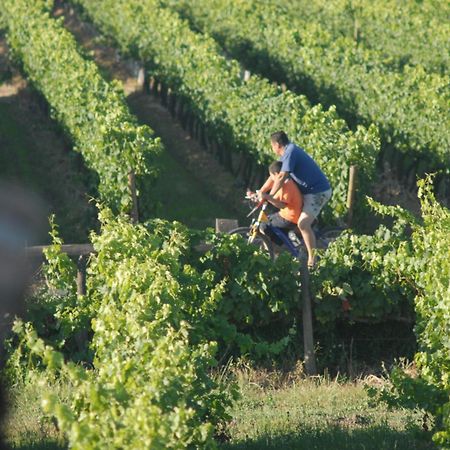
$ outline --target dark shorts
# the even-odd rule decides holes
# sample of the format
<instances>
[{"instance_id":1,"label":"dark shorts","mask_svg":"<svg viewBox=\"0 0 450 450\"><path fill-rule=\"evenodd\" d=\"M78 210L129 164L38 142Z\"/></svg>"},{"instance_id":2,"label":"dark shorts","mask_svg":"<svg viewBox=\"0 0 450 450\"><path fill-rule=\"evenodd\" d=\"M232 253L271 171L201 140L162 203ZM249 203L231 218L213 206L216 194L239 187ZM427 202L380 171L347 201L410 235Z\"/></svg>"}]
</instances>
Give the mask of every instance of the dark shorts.
<instances>
[{"instance_id":1,"label":"dark shorts","mask_svg":"<svg viewBox=\"0 0 450 450\"><path fill-rule=\"evenodd\" d=\"M268 216L269 222L261 223L260 226L261 231L269 237L273 241L278 245L282 245L283 242L280 239L267 225L269 224L273 226L281 229L287 233L290 230L294 229L297 225L285 219L277 212Z\"/></svg>"}]
</instances>

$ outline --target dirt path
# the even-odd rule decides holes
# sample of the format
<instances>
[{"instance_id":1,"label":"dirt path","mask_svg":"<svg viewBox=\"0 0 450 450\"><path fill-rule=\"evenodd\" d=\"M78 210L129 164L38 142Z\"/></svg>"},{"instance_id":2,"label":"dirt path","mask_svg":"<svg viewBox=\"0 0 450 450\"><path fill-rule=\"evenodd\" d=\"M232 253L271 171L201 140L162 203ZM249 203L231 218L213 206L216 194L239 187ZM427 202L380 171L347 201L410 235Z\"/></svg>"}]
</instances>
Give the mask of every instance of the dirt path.
<instances>
[{"instance_id":1,"label":"dirt path","mask_svg":"<svg viewBox=\"0 0 450 450\"><path fill-rule=\"evenodd\" d=\"M162 140L167 153L166 157L171 159L166 167L167 171L162 170L161 177L168 178L169 183L174 182L181 172L187 171L185 178L186 183L198 185L206 198L203 202L209 203L216 213L222 212L222 217L233 217L242 219L247 211L242 205L242 199L245 189L236 187L236 179L222 167L216 159L205 151L201 145L190 136L188 132L184 130L179 122L171 116L170 112L154 97L143 92L137 81L139 66L131 60L121 57L116 49L97 33L94 27L90 24L82 21L74 9L62 3L55 9L55 16L64 15L66 28L72 33L83 47L92 54L95 61L102 70L105 78L120 80L123 85L131 111L136 115L141 122L149 125ZM196 198L202 203L199 193ZM183 195L180 188L178 194ZM210 219L208 224L212 225ZM193 208L192 213L196 214ZM160 212L164 215L164 210Z\"/></svg>"},{"instance_id":2,"label":"dirt path","mask_svg":"<svg viewBox=\"0 0 450 450\"><path fill-rule=\"evenodd\" d=\"M89 230L96 226L96 210L89 202L88 184L88 175L79 155L75 153L59 131L56 125L41 108L36 94L28 86L26 81L9 61L7 45L4 38L0 37L0 177L20 184L32 189L40 195L48 205L49 214L54 214L62 236L68 242L86 242Z\"/></svg>"}]
</instances>

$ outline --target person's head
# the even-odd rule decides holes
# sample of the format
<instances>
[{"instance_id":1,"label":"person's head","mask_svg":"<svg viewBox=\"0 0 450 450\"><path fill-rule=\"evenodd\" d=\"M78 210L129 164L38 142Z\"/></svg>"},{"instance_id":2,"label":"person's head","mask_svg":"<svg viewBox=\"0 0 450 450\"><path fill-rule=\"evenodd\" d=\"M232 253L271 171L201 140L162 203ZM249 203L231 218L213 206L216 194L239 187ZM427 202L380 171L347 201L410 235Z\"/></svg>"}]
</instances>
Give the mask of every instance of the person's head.
<instances>
[{"instance_id":1,"label":"person's head","mask_svg":"<svg viewBox=\"0 0 450 450\"><path fill-rule=\"evenodd\" d=\"M271 145L273 150L277 156L282 156L284 151L284 148L289 144L289 140L287 134L283 131L277 131L271 135Z\"/></svg>"},{"instance_id":2,"label":"person's head","mask_svg":"<svg viewBox=\"0 0 450 450\"><path fill-rule=\"evenodd\" d=\"M272 179L279 173L280 173L282 167L282 163L279 161L273 161L269 167L269 172L270 176Z\"/></svg>"}]
</instances>

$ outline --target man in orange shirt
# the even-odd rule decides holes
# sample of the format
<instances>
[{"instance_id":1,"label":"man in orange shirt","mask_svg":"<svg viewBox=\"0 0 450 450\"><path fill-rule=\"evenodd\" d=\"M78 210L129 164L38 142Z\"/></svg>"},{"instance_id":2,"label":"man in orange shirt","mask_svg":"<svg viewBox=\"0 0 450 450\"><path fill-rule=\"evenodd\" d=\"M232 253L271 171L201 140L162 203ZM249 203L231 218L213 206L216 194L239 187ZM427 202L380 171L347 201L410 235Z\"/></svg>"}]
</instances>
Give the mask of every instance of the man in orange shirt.
<instances>
[{"instance_id":1,"label":"man in orange shirt","mask_svg":"<svg viewBox=\"0 0 450 450\"><path fill-rule=\"evenodd\" d=\"M269 222L262 223L260 227L261 231L268 236L278 245L282 245L281 240L267 227L268 223L272 226L288 231L296 228L302 210L303 202L302 195L295 182L288 177L284 182L279 190L273 196L268 193L260 193L261 197L266 200L274 206L279 209L279 212L268 215ZM270 178L274 181L277 174L281 172L282 165L281 161L274 161L269 167Z\"/></svg>"}]
</instances>

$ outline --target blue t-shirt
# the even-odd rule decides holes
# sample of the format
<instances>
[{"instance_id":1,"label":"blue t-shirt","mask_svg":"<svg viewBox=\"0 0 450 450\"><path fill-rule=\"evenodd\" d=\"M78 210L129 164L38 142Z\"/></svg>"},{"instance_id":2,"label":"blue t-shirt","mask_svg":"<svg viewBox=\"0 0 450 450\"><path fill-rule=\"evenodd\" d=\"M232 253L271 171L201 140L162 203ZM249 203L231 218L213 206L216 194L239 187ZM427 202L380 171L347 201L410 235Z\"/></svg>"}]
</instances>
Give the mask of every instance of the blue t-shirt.
<instances>
[{"instance_id":1,"label":"blue t-shirt","mask_svg":"<svg viewBox=\"0 0 450 450\"><path fill-rule=\"evenodd\" d=\"M326 191L331 188L329 181L312 157L308 155L305 151L293 143L289 143L286 147L283 155L280 159L282 164L281 172L290 172L290 177L298 184L300 191L304 194L314 194Z\"/></svg>"}]
</instances>

